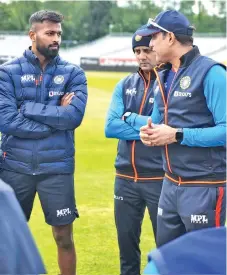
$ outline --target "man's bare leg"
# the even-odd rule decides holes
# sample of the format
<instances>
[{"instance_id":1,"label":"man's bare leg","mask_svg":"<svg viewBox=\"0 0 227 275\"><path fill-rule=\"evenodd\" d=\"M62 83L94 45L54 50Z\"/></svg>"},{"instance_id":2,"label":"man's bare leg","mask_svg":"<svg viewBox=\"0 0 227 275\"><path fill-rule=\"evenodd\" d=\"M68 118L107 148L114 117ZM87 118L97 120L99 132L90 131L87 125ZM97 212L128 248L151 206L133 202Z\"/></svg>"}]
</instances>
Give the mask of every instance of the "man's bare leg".
<instances>
[{"instance_id":1,"label":"man's bare leg","mask_svg":"<svg viewBox=\"0 0 227 275\"><path fill-rule=\"evenodd\" d=\"M56 226L52 226L53 235L57 245L58 251L58 262L60 270L62 275L76 275L76 254L74 242L73 237L73 228L72 224L68 224L70 225Z\"/></svg>"}]
</instances>

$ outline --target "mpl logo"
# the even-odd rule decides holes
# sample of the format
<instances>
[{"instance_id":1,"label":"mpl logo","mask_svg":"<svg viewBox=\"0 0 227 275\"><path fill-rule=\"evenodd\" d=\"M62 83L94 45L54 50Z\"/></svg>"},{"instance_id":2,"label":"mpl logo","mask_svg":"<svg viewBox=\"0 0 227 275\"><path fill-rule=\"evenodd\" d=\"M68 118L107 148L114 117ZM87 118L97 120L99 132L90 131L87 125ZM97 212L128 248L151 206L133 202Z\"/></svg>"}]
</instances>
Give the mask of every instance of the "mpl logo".
<instances>
[{"instance_id":1,"label":"mpl logo","mask_svg":"<svg viewBox=\"0 0 227 275\"><path fill-rule=\"evenodd\" d=\"M71 214L71 212L69 208L64 209L58 210L57 211L57 217L59 217L66 216Z\"/></svg>"},{"instance_id":2,"label":"mpl logo","mask_svg":"<svg viewBox=\"0 0 227 275\"><path fill-rule=\"evenodd\" d=\"M190 97L191 99L191 93L189 92L184 92L174 91L174 97Z\"/></svg>"},{"instance_id":3,"label":"mpl logo","mask_svg":"<svg viewBox=\"0 0 227 275\"><path fill-rule=\"evenodd\" d=\"M129 89L129 87L126 91L126 95L131 95L132 96L136 95L137 91L136 92L136 88Z\"/></svg>"},{"instance_id":4,"label":"mpl logo","mask_svg":"<svg viewBox=\"0 0 227 275\"><path fill-rule=\"evenodd\" d=\"M49 91L49 97L57 96L61 96L64 95L64 92L60 91Z\"/></svg>"},{"instance_id":5,"label":"mpl logo","mask_svg":"<svg viewBox=\"0 0 227 275\"><path fill-rule=\"evenodd\" d=\"M22 83L27 82L35 82L35 75L31 74L27 74L22 76L21 77L21 82L24 82Z\"/></svg>"},{"instance_id":6,"label":"mpl logo","mask_svg":"<svg viewBox=\"0 0 227 275\"><path fill-rule=\"evenodd\" d=\"M191 223L195 223L199 224L197 223L202 224L200 223L206 224L208 223L208 219L206 215L191 215Z\"/></svg>"}]
</instances>

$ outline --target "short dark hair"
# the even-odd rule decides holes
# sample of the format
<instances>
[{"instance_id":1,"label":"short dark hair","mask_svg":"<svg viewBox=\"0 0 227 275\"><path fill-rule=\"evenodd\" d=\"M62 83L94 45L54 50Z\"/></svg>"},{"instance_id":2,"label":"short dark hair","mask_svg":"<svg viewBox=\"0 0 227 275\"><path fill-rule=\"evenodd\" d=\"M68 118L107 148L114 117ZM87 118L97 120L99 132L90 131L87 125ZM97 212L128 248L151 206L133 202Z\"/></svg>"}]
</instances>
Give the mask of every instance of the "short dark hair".
<instances>
[{"instance_id":1,"label":"short dark hair","mask_svg":"<svg viewBox=\"0 0 227 275\"><path fill-rule=\"evenodd\" d=\"M48 21L56 23L61 23L63 21L64 17L63 15L55 11L47 10L40 10L31 15L29 21L31 28L33 24L38 23L44 23L42 22L46 20Z\"/></svg>"},{"instance_id":2,"label":"short dark hair","mask_svg":"<svg viewBox=\"0 0 227 275\"><path fill-rule=\"evenodd\" d=\"M188 45L189 46L193 45L193 37L191 36L179 34L174 34L177 41L181 43L180 44L184 45ZM162 33L164 38L165 37L167 33L163 31Z\"/></svg>"},{"instance_id":3,"label":"short dark hair","mask_svg":"<svg viewBox=\"0 0 227 275\"><path fill-rule=\"evenodd\" d=\"M184 35L175 35L176 40L182 44L182 45L186 45L190 46L193 45L193 38L192 36Z\"/></svg>"}]
</instances>

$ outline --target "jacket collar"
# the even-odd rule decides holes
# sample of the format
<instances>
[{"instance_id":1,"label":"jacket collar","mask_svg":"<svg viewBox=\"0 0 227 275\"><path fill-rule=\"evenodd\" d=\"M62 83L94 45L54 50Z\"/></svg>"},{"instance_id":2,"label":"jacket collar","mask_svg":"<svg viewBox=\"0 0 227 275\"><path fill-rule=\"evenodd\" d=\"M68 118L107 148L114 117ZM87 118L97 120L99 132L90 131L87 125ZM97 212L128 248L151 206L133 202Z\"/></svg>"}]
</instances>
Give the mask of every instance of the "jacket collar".
<instances>
[{"instance_id":1,"label":"jacket collar","mask_svg":"<svg viewBox=\"0 0 227 275\"><path fill-rule=\"evenodd\" d=\"M24 56L25 58L29 60L32 64L36 65L39 64L39 60L37 56L32 52L31 47L29 47L26 51L25 49ZM59 62L60 58L60 56L58 55L47 64L50 64L51 66L57 64Z\"/></svg>"},{"instance_id":2,"label":"jacket collar","mask_svg":"<svg viewBox=\"0 0 227 275\"><path fill-rule=\"evenodd\" d=\"M150 73L151 73L151 80L155 80L156 78L156 76L153 69L152 69ZM143 69L142 71L140 67L137 72L141 77L141 74L144 78L145 79L146 79L144 75ZM146 81L147 83L147 80Z\"/></svg>"},{"instance_id":3,"label":"jacket collar","mask_svg":"<svg viewBox=\"0 0 227 275\"><path fill-rule=\"evenodd\" d=\"M200 55L200 52L198 47L197 46L193 46L193 48L188 52L180 57L180 63L181 61L180 68L187 67L191 64L194 59ZM170 70L172 68L172 64L171 63L167 63L163 65L161 69L164 70Z\"/></svg>"},{"instance_id":4,"label":"jacket collar","mask_svg":"<svg viewBox=\"0 0 227 275\"><path fill-rule=\"evenodd\" d=\"M200 52L197 46L193 46L193 48L188 52L182 56L181 57L180 59L181 63L180 67L186 67L190 65L194 59L200 55Z\"/></svg>"}]
</instances>

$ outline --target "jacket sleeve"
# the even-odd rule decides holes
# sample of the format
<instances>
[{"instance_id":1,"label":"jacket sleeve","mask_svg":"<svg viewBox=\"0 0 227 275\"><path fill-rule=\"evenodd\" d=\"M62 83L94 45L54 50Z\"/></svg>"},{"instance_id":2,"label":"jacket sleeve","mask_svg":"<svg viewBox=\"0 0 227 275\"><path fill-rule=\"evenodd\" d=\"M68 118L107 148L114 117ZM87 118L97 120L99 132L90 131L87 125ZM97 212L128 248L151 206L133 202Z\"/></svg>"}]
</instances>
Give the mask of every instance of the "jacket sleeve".
<instances>
[{"instance_id":1,"label":"jacket sleeve","mask_svg":"<svg viewBox=\"0 0 227 275\"><path fill-rule=\"evenodd\" d=\"M47 137L52 134L52 129L46 125L34 121L26 118L19 112L17 107L15 94L14 90L15 90L14 86L13 86L11 78L8 72L2 67L0 67L0 132L8 135L12 135L21 138L26 138L39 139Z\"/></svg>"},{"instance_id":2,"label":"jacket sleeve","mask_svg":"<svg viewBox=\"0 0 227 275\"><path fill-rule=\"evenodd\" d=\"M122 97L122 91L123 81L120 81L117 85L114 91L111 102L108 112L105 125L105 134L107 138L115 138L123 140L138 140L140 139L139 135L139 131L134 130L131 126L121 119L123 114L124 114L124 105Z\"/></svg>"},{"instance_id":3,"label":"jacket sleeve","mask_svg":"<svg viewBox=\"0 0 227 275\"><path fill-rule=\"evenodd\" d=\"M156 101L154 101L153 110L151 116L147 116L141 115L134 113L131 114L126 120L127 123L137 131L140 131L140 128L145 125L146 125L149 117L151 117L152 121L152 123L157 124L159 124L161 120L161 115L160 115Z\"/></svg>"},{"instance_id":4,"label":"jacket sleeve","mask_svg":"<svg viewBox=\"0 0 227 275\"><path fill-rule=\"evenodd\" d=\"M61 130L73 130L81 124L84 114L87 101L87 81L84 73L82 69L78 71L76 66L73 71L66 89L66 92L70 93L74 91L75 95L72 100L71 104L67 106L58 106L46 105L39 103L27 102L23 107L22 112L25 117L50 126L56 129Z\"/></svg>"}]
</instances>

